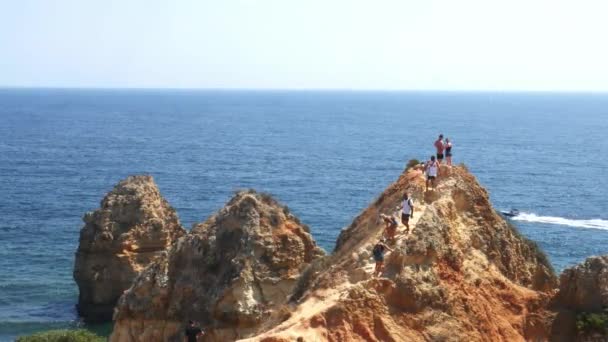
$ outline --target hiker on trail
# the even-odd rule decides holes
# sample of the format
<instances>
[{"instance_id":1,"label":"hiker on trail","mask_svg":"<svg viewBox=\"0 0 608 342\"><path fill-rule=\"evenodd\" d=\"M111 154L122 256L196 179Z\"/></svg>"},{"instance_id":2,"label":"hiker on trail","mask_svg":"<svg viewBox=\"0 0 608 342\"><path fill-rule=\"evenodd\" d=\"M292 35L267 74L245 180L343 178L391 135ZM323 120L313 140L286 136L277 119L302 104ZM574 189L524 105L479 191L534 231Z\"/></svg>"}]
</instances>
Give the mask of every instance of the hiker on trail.
<instances>
[{"instance_id":1,"label":"hiker on trail","mask_svg":"<svg viewBox=\"0 0 608 342\"><path fill-rule=\"evenodd\" d=\"M436 179L438 175L438 171L440 166L438 162L436 161L435 156L431 156L431 158L425 165L425 170L427 177L426 186L426 190L428 193L429 187L429 183L431 183L434 190L435 188L435 179Z\"/></svg>"},{"instance_id":2,"label":"hiker on trail","mask_svg":"<svg viewBox=\"0 0 608 342\"><path fill-rule=\"evenodd\" d=\"M380 217L384 221L385 225L384 235L388 238L387 239L393 242L395 241L395 235L398 225L397 219L393 216L386 215L381 213Z\"/></svg>"},{"instance_id":3,"label":"hiker on trail","mask_svg":"<svg viewBox=\"0 0 608 342\"><path fill-rule=\"evenodd\" d=\"M196 342L198 341L200 337L204 335L204 332L197 326L196 326L194 321L190 320L189 319L188 325L185 330L185 337L184 341L187 342Z\"/></svg>"},{"instance_id":4,"label":"hiker on trail","mask_svg":"<svg viewBox=\"0 0 608 342\"><path fill-rule=\"evenodd\" d=\"M438 138L434 143L434 145L436 149L436 156L439 164L441 164L442 159L443 161L444 155L445 144L443 141L443 134L440 134Z\"/></svg>"},{"instance_id":5,"label":"hiker on trail","mask_svg":"<svg viewBox=\"0 0 608 342\"><path fill-rule=\"evenodd\" d=\"M452 166L452 148L453 146L449 138L446 138L445 147L445 154L447 165Z\"/></svg>"},{"instance_id":6,"label":"hiker on trail","mask_svg":"<svg viewBox=\"0 0 608 342\"><path fill-rule=\"evenodd\" d=\"M406 234L409 233L410 229L409 224L409 218L413 218L414 208L413 201L409 196L409 195L406 191L403 196L403 200L402 204L397 208L402 210L401 219L402 223L406 226Z\"/></svg>"},{"instance_id":7,"label":"hiker on trail","mask_svg":"<svg viewBox=\"0 0 608 342\"><path fill-rule=\"evenodd\" d=\"M379 276L382 272L384 267L384 255L387 250L391 252L394 251L384 244L382 240L381 239L374 247L372 253L373 253L373 257L376 263L375 269L373 275L373 277Z\"/></svg>"}]
</instances>

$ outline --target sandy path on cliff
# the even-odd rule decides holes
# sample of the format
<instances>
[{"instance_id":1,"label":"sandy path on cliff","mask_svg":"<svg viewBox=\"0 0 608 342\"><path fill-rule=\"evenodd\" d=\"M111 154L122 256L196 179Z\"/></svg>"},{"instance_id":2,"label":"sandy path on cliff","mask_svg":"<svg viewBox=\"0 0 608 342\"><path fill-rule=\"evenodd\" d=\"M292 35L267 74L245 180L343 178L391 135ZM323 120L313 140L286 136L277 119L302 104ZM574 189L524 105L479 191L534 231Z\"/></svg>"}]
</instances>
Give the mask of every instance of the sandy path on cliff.
<instances>
[{"instance_id":1,"label":"sandy path on cliff","mask_svg":"<svg viewBox=\"0 0 608 342\"><path fill-rule=\"evenodd\" d=\"M325 329L321 328L316 329L308 324L316 315L321 314L340 302L340 299L348 295L350 289L356 286L368 287L375 267L375 262L372 257L371 252L374 244L383 237L384 229L382 228L368 239L364 247L359 249L358 254L363 254L362 264L356 271L361 270L365 272L364 277L350 276L340 277L343 281L338 285L327 289L317 290L296 307L290 318L272 329L258 336L238 341L261 341L264 337L278 334L283 338L294 341L301 336L306 341L323 341L327 340ZM398 220L399 224L397 230L396 241L391 247L395 253L408 253L405 249L406 241L412 236L418 222L433 205L427 204L425 199L413 197L415 210L414 215L409 221L410 232L405 234L406 227L401 223L400 216ZM437 184L436 188L422 194L425 198L428 195L433 196L435 191L447 191L452 184L449 176ZM426 180L423 174L420 174L410 181L420 184L424 184ZM378 222L383 228L385 223Z\"/></svg>"}]
</instances>

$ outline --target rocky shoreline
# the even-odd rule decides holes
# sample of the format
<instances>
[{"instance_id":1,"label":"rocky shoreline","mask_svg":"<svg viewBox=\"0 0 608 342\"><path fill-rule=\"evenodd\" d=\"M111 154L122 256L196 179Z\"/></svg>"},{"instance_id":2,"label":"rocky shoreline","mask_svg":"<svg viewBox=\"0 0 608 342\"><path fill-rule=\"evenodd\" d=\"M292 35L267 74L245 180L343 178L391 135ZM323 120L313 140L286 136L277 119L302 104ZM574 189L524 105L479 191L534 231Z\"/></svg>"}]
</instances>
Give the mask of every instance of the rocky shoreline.
<instances>
[{"instance_id":1,"label":"rocky shoreline","mask_svg":"<svg viewBox=\"0 0 608 342\"><path fill-rule=\"evenodd\" d=\"M492 208L488 194L464 166L442 167L437 189L425 192L422 172L418 166L411 166L393 183L339 235L333 254L327 256L316 244L305 225L269 195L252 191L239 192L217 213L187 233L181 226L176 213L163 198L151 176L132 176L119 183L102 201L100 209L85 215L73 274L80 291L78 311L88 321L106 321L113 317L114 327L110 341L183 341L183 329L189 318L198 321L206 332L206 341L396 341L607 341L608 337L598 327L576 326L581 313L601 313L608 305L608 257L593 257L578 266L565 270L558 279L547 259L534 243L524 238ZM382 237L384 225L379 218L380 213L392 213L405 190L415 199L416 215L410 224L414 230L405 235L401 226L381 277L373 278L372 246Z\"/></svg>"}]
</instances>

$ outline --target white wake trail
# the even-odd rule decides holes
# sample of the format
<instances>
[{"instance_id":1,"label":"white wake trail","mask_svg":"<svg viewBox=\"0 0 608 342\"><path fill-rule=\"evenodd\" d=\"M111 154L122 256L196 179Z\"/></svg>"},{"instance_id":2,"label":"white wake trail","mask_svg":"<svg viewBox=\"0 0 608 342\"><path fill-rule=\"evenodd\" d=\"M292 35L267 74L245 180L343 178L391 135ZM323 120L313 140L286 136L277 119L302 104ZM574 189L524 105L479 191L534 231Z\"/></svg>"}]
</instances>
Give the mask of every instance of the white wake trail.
<instances>
[{"instance_id":1,"label":"white wake trail","mask_svg":"<svg viewBox=\"0 0 608 342\"><path fill-rule=\"evenodd\" d=\"M560 217L544 216L539 216L535 214L531 213L525 213L523 212L518 215L511 218L513 220L530 222L550 224L560 225L583 228L588 228L608 230L608 220L596 219L590 219L586 220L582 219L569 219Z\"/></svg>"}]
</instances>

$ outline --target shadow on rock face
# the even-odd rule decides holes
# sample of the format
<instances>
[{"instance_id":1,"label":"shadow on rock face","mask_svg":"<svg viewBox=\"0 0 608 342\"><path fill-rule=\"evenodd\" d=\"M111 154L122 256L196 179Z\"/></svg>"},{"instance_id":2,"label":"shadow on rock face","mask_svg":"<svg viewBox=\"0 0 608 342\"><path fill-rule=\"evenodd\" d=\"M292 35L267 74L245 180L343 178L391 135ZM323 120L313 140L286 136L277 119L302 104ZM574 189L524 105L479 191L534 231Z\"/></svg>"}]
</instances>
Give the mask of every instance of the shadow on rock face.
<instances>
[{"instance_id":1,"label":"shadow on rock face","mask_svg":"<svg viewBox=\"0 0 608 342\"><path fill-rule=\"evenodd\" d=\"M438 191L434 190L431 190L424 192L424 200L426 204L432 204L432 203L440 198L440 195Z\"/></svg>"}]
</instances>

